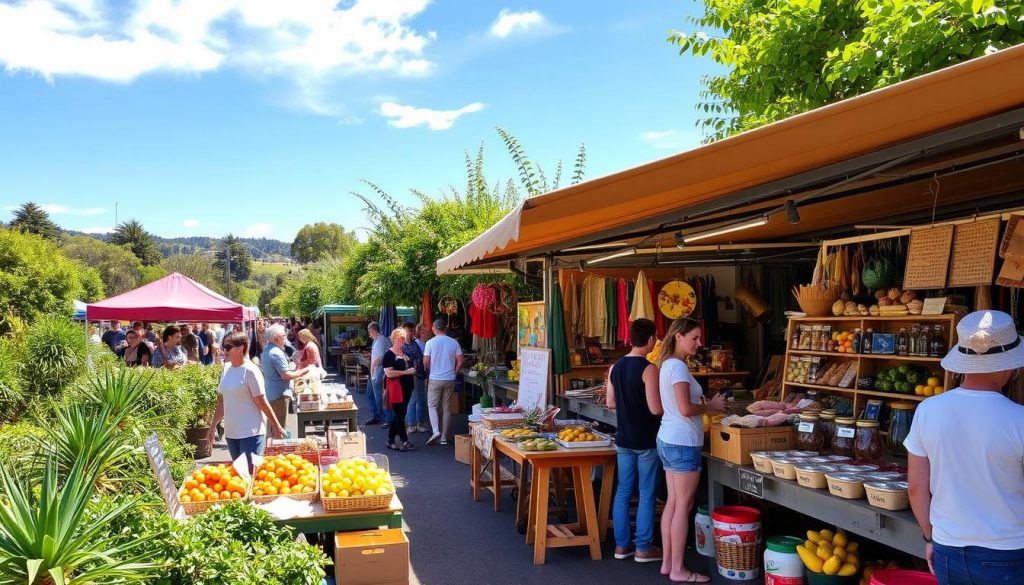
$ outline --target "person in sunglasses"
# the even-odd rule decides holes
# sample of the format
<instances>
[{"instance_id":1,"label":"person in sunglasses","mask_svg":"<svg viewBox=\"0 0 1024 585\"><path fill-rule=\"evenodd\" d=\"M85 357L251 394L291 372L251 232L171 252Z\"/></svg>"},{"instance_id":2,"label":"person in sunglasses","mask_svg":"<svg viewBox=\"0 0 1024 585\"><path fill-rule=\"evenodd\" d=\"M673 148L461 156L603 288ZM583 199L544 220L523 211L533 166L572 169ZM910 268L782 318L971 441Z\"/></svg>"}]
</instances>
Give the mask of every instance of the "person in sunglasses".
<instances>
[{"instance_id":1,"label":"person in sunglasses","mask_svg":"<svg viewBox=\"0 0 1024 585\"><path fill-rule=\"evenodd\" d=\"M266 444L266 436L268 421L274 438L282 438L285 433L266 398L263 375L260 368L247 359L249 340L244 332L235 332L224 337L223 348L226 363L218 389L219 393L213 420L208 432L208 439L212 442L217 431L217 425L223 418L224 432L232 461L245 454L251 472L253 465L251 456L263 454Z\"/></svg>"}]
</instances>

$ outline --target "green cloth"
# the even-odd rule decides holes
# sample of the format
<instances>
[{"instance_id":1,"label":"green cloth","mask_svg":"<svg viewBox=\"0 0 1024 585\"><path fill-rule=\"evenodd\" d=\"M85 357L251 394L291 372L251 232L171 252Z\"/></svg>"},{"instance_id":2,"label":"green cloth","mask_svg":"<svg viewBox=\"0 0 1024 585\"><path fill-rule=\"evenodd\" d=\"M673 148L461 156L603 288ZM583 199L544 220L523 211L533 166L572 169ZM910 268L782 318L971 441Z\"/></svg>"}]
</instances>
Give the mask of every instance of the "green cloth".
<instances>
[{"instance_id":1,"label":"green cloth","mask_svg":"<svg viewBox=\"0 0 1024 585\"><path fill-rule=\"evenodd\" d=\"M617 304L616 300L617 294L617 288L615 279L606 279L606 295L607 317L608 346L614 348L616 345L616 335L618 323L617 314Z\"/></svg>"},{"instance_id":2,"label":"green cloth","mask_svg":"<svg viewBox=\"0 0 1024 585\"><path fill-rule=\"evenodd\" d=\"M567 342L561 287L556 283L551 288L552 293L551 304L551 314L548 325L550 329L548 341L552 352L552 362L553 374L558 375L569 373L572 369Z\"/></svg>"}]
</instances>

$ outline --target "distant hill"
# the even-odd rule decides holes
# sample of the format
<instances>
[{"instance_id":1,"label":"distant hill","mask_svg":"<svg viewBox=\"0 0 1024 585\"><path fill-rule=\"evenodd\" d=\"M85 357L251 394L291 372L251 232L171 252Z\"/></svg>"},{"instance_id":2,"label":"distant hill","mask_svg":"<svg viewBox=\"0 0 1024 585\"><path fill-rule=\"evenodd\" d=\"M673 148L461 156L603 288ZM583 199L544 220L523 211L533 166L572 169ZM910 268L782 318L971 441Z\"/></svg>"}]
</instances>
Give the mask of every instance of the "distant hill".
<instances>
[{"instance_id":1,"label":"distant hill","mask_svg":"<svg viewBox=\"0 0 1024 585\"><path fill-rule=\"evenodd\" d=\"M153 235L161 254L165 257L175 254L191 254L207 252L216 249L216 245L220 238L201 236L166 238ZM287 262L291 260L290 249L291 243L267 238L238 238L252 247L249 252L257 260L272 262ZM63 230L67 233L75 235L84 235L104 241L109 239L108 234L87 234L71 230Z\"/></svg>"}]
</instances>

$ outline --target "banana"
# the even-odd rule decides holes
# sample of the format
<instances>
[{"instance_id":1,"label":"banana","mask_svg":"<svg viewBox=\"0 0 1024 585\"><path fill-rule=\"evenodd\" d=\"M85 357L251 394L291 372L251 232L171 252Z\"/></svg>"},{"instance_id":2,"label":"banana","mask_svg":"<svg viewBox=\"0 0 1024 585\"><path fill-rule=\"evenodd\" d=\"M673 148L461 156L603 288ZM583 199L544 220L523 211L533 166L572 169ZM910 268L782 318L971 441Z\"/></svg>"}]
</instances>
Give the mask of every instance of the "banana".
<instances>
[{"instance_id":1,"label":"banana","mask_svg":"<svg viewBox=\"0 0 1024 585\"><path fill-rule=\"evenodd\" d=\"M809 570L816 573L821 573L823 566L823 560L819 559L817 556L802 545L797 545L796 549L799 556L807 568Z\"/></svg>"},{"instance_id":2,"label":"banana","mask_svg":"<svg viewBox=\"0 0 1024 585\"><path fill-rule=\"evenodd\" d=\"M817 544L814 542L810 540L806 540L804 543L805 548L807 548L810 552L815 553L817 552Z\"/></svg>"},{"instance_id":3,"label":"banana","mask_svg":"<svg viewBox=\"0 0 1024 585\"><path fill-rule=\"evenodd\" d=\"M832 537L832 542L835 546L846 547L849 541L846 534L840 531L839 531Z\"/></svg>"},{"instance_id":4,"label":"banana","mask_svg":"<svg viewBox=\"0 0 1024 585\"><path fill-rule=\"evenodd\" d=\"M824 529L819 532L820 537L823 541L831 543L834 537L834 533L830 530Z\"/></svg>"},{"instance_id":5,"label":"banana","mask_svg":"<svg viewBox=\"0 0 1024 585\"><path fill-rule=\"evenodd\" d=\"M857 572L857 568L855 564L846 563L841 566L836 574L839 576L854 576Z\"/></svg>"},{"instance_id":6,"label":"banana","mask_svg":"<svg viewBox=\"0 0 1024 585\"><path fill-rule=\"evenodd\" d=\"M818 543L822 541L820 534L817 531L809 530L807 532L807 539L815 543Z\"/></svg>"},{"instance_id":7,"label":"banana","mask_svg":"<svg viewBox=\"0 0 1024 585\"><path fill-rule=\"evenodd\" d=\"M832 551L827 547L821 544L816 551L816 556L823 561L825 561L833 557Z\"/></svg>"},{"instance_id":8,"label":"banana","mask_svg":"<svg viewBox=\"0 0 1024 585\"><path fill-rule=\"evenodd\" d=\"M836 575L841 567L841 561L838 557L834 556L823 563L822 570L826 575Z\"/></svg>"}]
</instances>

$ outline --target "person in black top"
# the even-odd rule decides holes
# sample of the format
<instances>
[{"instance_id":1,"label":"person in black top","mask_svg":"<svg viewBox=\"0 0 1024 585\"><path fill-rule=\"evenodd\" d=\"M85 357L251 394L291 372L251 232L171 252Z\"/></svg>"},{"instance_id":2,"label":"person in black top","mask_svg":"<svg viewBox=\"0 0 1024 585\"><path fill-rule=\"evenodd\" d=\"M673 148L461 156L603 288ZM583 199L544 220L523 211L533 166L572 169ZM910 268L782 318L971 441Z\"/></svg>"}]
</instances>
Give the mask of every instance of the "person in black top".
<instances>
[{"instance_id":1,"label":"person in black top","mask_svg":"<svg viewBox=\"0 0 1024 585\"><path fill-rule=\"evenodd\" d=\"M126 336L127 346L124 350L123 357L127 366L131 367L144 366L149 366L150 364L152 353L148 345L142 338L136 330L130 330Z\"/></svg>"},{"instance_id":2,"label":"person in black top","mask_svg":"<svg viewBox=\"0 0 1024 585\"><path fill-rule=\"evenodd\" d=\"M402 451L407 451L414 448L412 444L408 439L405 420L407 407L415 385L416 368L413 359L405 353L405 347L407 336L405 328L398 327L392 332L390 337L392 345L384 354L382 361L385 377L389 384L394 378L400 382L402 398L401 402L390 400L390 407L395 413L389 427L387 449ZM385 387L385 396L389 396L389 389ZM401 443L394 442L397 436Z\"/></svg>"},{"instance_id":3,"label":"person in black top","mask_svg":"<svg viewBox=\"0 0 1024 585\"><path fill-rule=\"evenodd\" d=\"M612 509L616 545L614 555L617 560L632 557L638 563L662 561L662 551L651 544L654 533L655 509L655 492L660 464L656 443L662 409L659 391L658 368L645 357L654 348L656 328L651 320L639 318L630 325L631 352L610 367L606 400L608 408L615 410L617 422L616 440L618 483ZM636 520L636 541L632 544L629 509L633 491L639 475L639 502Z\"/></svg>"}]
</instances>

